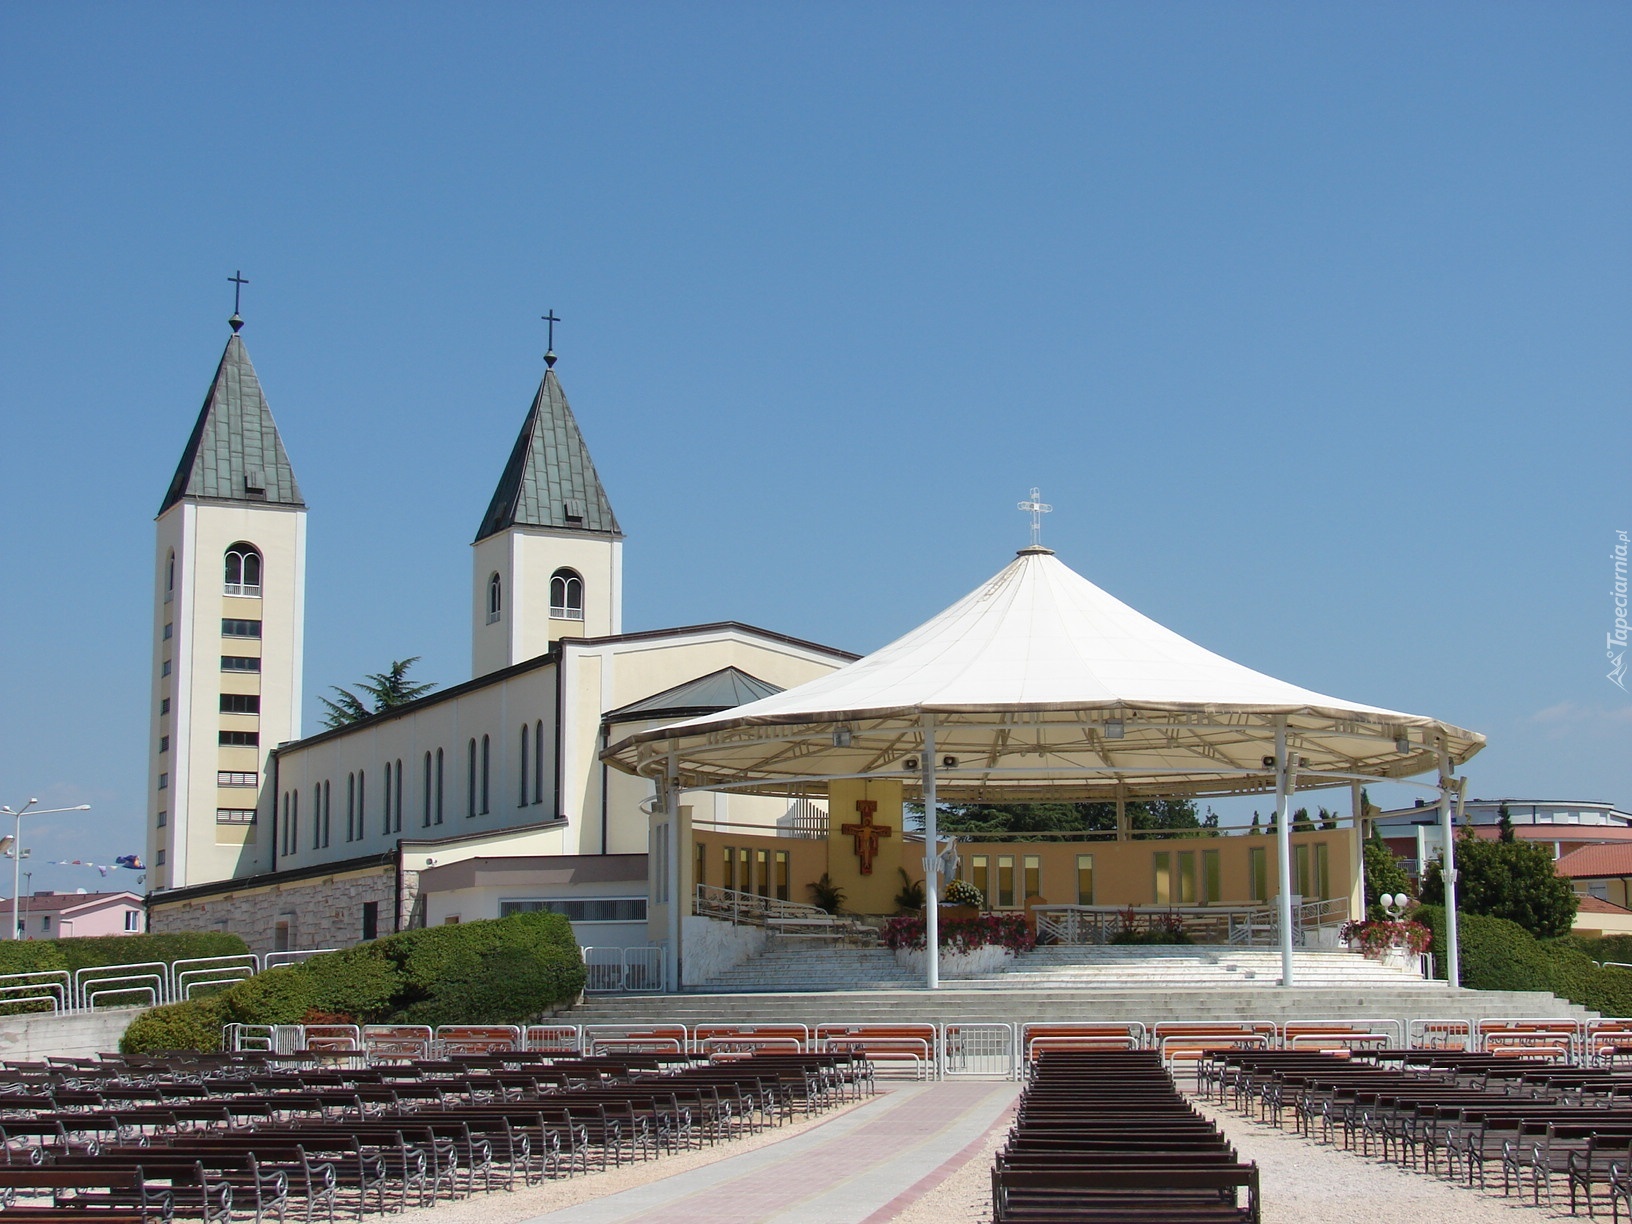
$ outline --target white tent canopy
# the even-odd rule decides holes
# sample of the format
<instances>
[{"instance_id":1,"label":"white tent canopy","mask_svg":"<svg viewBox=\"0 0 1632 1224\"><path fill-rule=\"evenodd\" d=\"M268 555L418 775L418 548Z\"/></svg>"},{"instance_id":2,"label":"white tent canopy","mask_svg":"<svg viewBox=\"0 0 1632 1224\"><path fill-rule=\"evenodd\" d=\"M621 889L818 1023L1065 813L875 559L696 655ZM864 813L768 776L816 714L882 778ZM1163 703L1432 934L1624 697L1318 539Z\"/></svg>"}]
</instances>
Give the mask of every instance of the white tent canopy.
<instances>
[{"instance_id":1,"label":"white tent canopy","mask_svg":"<svg viewBox=\"0 0 1632 1224\"><path fill-rule=\"evenodd\" d=\"M1032 546L985 584L919 628L832 674L740 707L631 736L607 751L608 761L632 773L671 774L678 786L785 794L822 793L828 777L901 777L912 791L918 780L924 728L931 725L940 800L1030 801L1229 795L1274 790L1273 741L1282 727L1299 777L1315 787L1360 779L1405 778L1469 759L1485 744L1483 736L1431 718L1345 701L1286 683L1212 653L1149 619L1069 569L1048 550Z\"/></svg>"}]
</instances>

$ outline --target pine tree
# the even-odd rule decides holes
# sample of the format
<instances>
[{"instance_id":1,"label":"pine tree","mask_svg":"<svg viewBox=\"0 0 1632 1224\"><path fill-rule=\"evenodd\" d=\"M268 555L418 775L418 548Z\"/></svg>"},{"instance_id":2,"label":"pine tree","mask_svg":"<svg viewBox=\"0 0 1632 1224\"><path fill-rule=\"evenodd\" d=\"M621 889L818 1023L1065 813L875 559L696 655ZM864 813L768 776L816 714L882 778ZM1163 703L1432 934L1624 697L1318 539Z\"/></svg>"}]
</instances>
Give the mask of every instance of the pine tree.
<instances>
[{"instance_id":1,"label":"pine tree","mask_svg":"<svg viewBox=\"0 0 1632 1224\"><path fill-rule=\"evenodd\" d=\"M436 689L435 682L409 682L405 674L421 657L415 656L404 660L394 661L387 672L367 675L358 687L373 701L372 708L354 691L337 686L330 686L338 700L318 697L326 708L325 727L331 729L351 725L380 713L411 703Z\"/></svg>"},{"instance_id":2,"label":"pine tree","mask_svg":"<svg viewBox=\"0 0 1632 1224\"><path fill-rule=\"evenodd\" d=\"M1499 807L1498 820L1499 835L1498 840L1502 843L1513 843L1517 840L1514 827L1507 805L1504 801Z\"/></svg>"}]
</instances>

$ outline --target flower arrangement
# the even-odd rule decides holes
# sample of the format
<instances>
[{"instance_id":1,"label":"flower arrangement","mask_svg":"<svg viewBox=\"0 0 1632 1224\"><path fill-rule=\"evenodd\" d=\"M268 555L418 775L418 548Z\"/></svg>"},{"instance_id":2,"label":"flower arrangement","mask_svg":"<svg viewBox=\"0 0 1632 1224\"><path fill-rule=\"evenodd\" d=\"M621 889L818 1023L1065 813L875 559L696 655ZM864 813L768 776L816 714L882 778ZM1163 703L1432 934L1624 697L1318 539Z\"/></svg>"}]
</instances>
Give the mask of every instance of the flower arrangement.
<instances>
[{"instance_id":1,"label":"flower arrangement","mask_svg":"<svg viewBox=\"0 0 1632 1224\"><path fill-rule=\"evenodd\" d=\"M1035 937L1027 925L1024 914L1016 912L983 913L977 917L939 923L939 944L945 950L961 953L996 944L1015 952L1030 951L1035 945ZM883 927L883 942L891 949L923 950L926 946L926 923L924 917L914 915L890 918Z\"/></svg>"},{"instance_id":2,"label":"flower arrangement","mask_svg":"<svg viewBox=\"0 0 1632 1224\"><path fill-rule=\"evenodd\" d=\"M1182 916L1174 911L1144 919L1132 906L1118 913L1119 928L1107 942L1114 944L1169 945L1193 943L1185 928Z\"/></svg>"},{"instance_id":3,"label":"flower arrangement","mask_svg":"<svg viewBox=\"0 0 1632 1224\"><path fill-rule=\"evenodd\" d=\"M1418 922L1385 920L1371 921L1350 921L1343 926L1340 939L1351 947L1358 947L1366 957L1379 958L1391 950L1400 949L1412 954L1420 954L1427 951L1431 944L1432 934L1428 927Z\"/></svg>"},{"instance_id":4,"label":"flower arrangement","mask_svg":"<svg viewBox=\"0 0 1632 1224\"><path fill-rule=\"evenodd\" d=\"M984 906L985 898L979 889L969 881L957 879L948 884L944 893L944 899L947 904L980 908Z\"/></svg>"}]
</instances>

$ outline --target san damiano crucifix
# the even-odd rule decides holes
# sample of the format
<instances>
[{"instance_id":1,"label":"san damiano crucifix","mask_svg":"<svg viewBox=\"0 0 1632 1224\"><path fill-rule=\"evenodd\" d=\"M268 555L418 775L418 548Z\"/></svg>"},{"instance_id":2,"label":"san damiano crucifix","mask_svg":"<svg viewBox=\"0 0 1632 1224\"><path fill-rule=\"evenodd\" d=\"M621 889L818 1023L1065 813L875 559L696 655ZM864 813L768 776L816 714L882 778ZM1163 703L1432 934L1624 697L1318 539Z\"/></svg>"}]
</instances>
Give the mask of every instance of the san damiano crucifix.
<instances>
[{"instance_id":1,"label":"san damiano crucifix","mask_svg":"<svg viewBox=\"0 0 1632 1224\"><path fill-rule=\"evenodd\" d=\"M872 875L874 859L879 849L879 838L892 836L892 827L876 825L874 821L877 805L876 801L863 799L855 801L860 823L847 823L841 826L841 832L854 838L855 852L860 860L860 874Z\"/></svg>"}]
</instances>

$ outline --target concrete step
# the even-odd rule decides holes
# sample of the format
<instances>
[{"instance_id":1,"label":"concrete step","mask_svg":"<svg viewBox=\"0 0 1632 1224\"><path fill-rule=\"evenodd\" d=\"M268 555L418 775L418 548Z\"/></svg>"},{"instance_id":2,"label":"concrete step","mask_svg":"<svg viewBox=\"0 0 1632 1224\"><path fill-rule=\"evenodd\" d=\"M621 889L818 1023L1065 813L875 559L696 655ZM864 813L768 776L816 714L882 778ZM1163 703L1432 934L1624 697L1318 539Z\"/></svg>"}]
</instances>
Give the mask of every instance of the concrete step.
<instances>
[{"instance_id":1,"label":"concrete step","mask_svg":"<svg viewBox=\"0 0 1632 1224\"><path fill-rule=\"evenodd\" d=\"M957 1022L1139 1021L1149 1024L1164 1020L1269 1020L1367 1018L1449 1018L1589 1016L1586 1010L1542 992L1451 991L1441 983L1400 990L1256 987L1106 991L1064 990L1008 992L966 989L954 983L932 994L922 989L807 992L739 993L595 997L561 1017L575 1023L642 1024L664 1021L684 1023Z\"/></svg>"}]
</instances>

